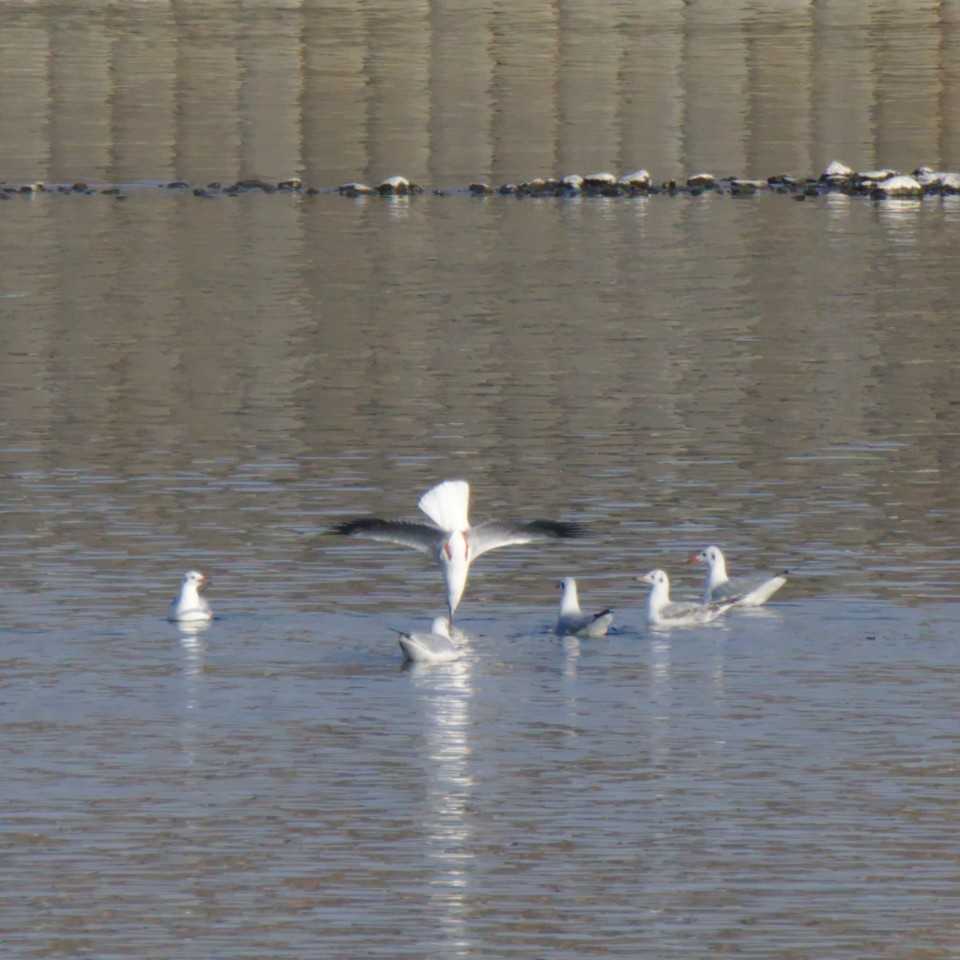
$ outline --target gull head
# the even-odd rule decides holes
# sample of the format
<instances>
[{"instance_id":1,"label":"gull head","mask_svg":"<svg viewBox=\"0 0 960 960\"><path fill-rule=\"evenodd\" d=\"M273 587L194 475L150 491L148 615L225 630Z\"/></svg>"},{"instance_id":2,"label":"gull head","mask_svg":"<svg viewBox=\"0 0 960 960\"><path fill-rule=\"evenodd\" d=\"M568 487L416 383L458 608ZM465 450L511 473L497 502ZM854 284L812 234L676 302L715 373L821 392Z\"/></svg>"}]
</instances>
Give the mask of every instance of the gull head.
<instances>
[{"instance_id":1,"label":"gull head","mask_svg":"<svg viewBox=\"0 0 960 960\"><path fill-rule=\"evenodd\" d=\"M211 581L204 573L196 570L190 570L185 573L183 577L183 587L192 587L199 592L205 589Z\"/></svg>"},{"instance_id":2,"label":"gull head","mask_svg":"<svg viewBox=\"0 0 960 960\"><path fill-rule=\"evenodd\" d=\"M711 545L695 553L691 554L688 561L690 563L705 563L712 568L724 562L723 554L718 546Z\"/></svg>"},{"instance_id":3,"label":"gull head","mask_svg":"<svg viewBox=\"0 0 960 960\"><path fill-rule=\"evenodd\" d=\"M654 587L669 588L669 578L665 571L660 569L656 569L644 575L637 577L637 580L651 585Z\"/></svg>"}]
</instances>

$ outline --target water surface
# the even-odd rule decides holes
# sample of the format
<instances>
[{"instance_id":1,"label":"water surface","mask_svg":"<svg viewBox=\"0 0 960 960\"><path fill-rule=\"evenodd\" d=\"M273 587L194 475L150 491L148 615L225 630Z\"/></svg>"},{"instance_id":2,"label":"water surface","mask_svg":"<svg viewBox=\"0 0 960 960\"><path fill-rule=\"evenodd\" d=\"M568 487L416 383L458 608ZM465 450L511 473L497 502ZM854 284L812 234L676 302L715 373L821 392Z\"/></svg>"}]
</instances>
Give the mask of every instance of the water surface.
<instances>
[{"instance_id":1,"label":"water surface","mask_svg":"<svg viewBox=\"0 0 960 960\"><path fill-rule=\"evenodd\" d=\"M957 198L879 203L837 195L797 203L785 196L543 200L430 195L392 200L258 193L209 201L181 192L140 187L121 202L104 195L19 195L0 204L0 716L5 770L0 848L17 892L0 916L0 937L17 956L38 957L481 957L946 956L957 944L958 489ZM660 178L695 173L816 173L834 156L856 166L958 166L955 18L948 4L716 4L530 6L203 5L91 6L83 18L43 2L0 14L5 97L0 146L6 180L191 181L299 174L320 185L402 172L432 187L646 165ZM474 518L547 516L587 524L586 540L498 551L477 562L459 613L472 640L462 661L434 670L402 670L393 628L423 627L443 604L438 572L412 551L325 536L331 523L362 513L413 519L419 494L446 476L471 480ZM686 555L712 541L726 548L732 567L792 571L770 607L699 629L659 633L644 628L639 574L662 565L681 596L700 588ZM562 575L578 576L585 605L616 608L616 632L605 641L558 640L551 633ZM223 619L192 635L162 620L182 572L197 565L213 575L212 603Z\"/></svg>"}]
</instances>

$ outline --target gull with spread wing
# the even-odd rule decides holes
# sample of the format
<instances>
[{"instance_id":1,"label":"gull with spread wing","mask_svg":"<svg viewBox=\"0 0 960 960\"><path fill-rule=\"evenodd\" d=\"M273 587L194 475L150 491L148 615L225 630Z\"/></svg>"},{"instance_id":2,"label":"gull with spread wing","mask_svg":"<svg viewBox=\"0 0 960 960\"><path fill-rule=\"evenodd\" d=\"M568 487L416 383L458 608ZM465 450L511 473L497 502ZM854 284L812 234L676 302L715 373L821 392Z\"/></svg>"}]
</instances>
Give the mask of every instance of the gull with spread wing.
<instances>
[{"instance_id":1,"label":"gull with spread wing","mask_svg":"<svg viewBox=\"0 0 960 960\"><path fill-rule=\"evenodd\" d=\"M503 546L582 536L583 530L579 524L546 520L522 522L505 522L490 520L471 526L468 518L470 485L464 480L447 480L431 488L418 500L419 509L432 521L432 525L402 521L390 521L372 517L364 517L339 523L331 531L339 535L356 536L408 546L433 557L440 567L447 592L447 603L450 626L463 594L471 562L489 551Z\"/></svg>"}]
</instances>

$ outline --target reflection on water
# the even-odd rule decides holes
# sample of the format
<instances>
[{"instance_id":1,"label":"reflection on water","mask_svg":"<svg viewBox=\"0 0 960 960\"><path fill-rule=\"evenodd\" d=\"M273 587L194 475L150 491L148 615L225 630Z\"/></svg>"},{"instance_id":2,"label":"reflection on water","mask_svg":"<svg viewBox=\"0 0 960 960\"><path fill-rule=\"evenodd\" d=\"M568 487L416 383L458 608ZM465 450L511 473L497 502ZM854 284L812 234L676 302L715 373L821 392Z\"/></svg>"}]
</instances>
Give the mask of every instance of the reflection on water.
<instances>
[{"instance_id":1,"label":"reflection on water","mask_svg":"<svg viewBox=\"0 0 960 960\"><path fill-rule=\"evenodd\" d=\"M0 200L0 578L0 737L4 746L3 863L18 887L0 923L0 938L16 956L168 956L188 959L329 956L690 958L733 954L814 958L949 956L956 948L955 867L943 838L956 835L960 491L956 198L876 203L861 198L675 197L572 201L425 196L397 200L250 195L213 201L146 188L127 198L41 195ZM814 172L835 156L855 166L958 166L957 13L950 3L616 3L373 6L300 2L64 6L43 1L0 9L0 154L5 178L210 179L301 174L321 184L401 172L432 185L647 166L656 174ZM322 531L357 513L413 519L417 494L444 477L467 477L491 516L553 516L587 524L584 540L494 553L477 565L460 611L472 640L459 662L404 672L388 627L443 605L433 564L377 543L342 545ZM716 541L745 569L791 569L790 581L766 610L730 613L716 628L648 632L635 575L662 565L679 600L699 595L702 580L682 560ZM554 637L556 578L589 576L591 606L617 609L616 630L601 641ZM163 621L179 572L198 566L214 574L221 620L194 634Z\"/></svg>"},{"instance_id":2,"label":"reflection on water","mask_svg":"<svg viewBox=\"0 0 960 960\"><path fill-rule=\"evenodd\" d=\"M542 174L647 167L663 180L708 169L729 175L813 174L837 156L858 168L940 166L960 158L960 82L955 53L959 24L954 5L928 0L775 4L758 0L597 4L572 0L550 6L519 0L508 7L483 1L468 9L419 1L376 11L360 3L283 2L242 9L224 0L209 0L197 9L163 2L118 11L106 3L88 4L83 19L66 18L60 5L45 1L3 10L3 78L8 104L0 121L0 157L5 176L17 180L224 180L245 176L304 174L319 185L400 173L439 187L485 178L503 182Z\"/></svg>"},{"instance_id":3,"label":"reflection on water","mask_svg":"<svg viewBox=\"0 0 960 960\"><path fill-rule=\"evenodd\" d=\"M470 702L472 694L470 657L464 657L448 665L431 670L418 667L410 671L421 706L420 722L423 726L423 744L426 756L426 798L418 818L424 831L427 856L434 862L428 892L428 913L431 918L431 927L437 931L450 956L467 956L471 946L465 927L470 894L469 879L473 862L473 839L467 814L474 786L469 764Z\"/></svg>"},{"instance_id":4,"label":"reflection on water","mask_svg":"<svg viewBox=\"0 0 960 960\"><path fill-rule=\"evenodd\" d=\"M194 766L197 738L198 716L203 694L206 653L206 642L203 635L210 627L210 622L185 622L177 624L182 657L183 696L181 711L181 747L187 767Z\"/></svg>"}]
</instances>

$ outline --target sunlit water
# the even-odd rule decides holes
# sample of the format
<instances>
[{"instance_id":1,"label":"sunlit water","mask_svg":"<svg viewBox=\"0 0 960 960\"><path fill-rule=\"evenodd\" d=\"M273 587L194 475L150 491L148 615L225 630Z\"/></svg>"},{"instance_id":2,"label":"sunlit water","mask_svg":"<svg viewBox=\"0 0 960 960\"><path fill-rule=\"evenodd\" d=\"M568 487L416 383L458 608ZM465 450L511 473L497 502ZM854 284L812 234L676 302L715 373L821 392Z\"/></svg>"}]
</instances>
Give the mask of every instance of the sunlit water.
<instances>
[{"instance_id":1,"label":"sunlit water","mask_svg":"<svg viewBox=\"0 0 960 960\"><path fill-rule=\"evenodd\" d=\"M859 957L950 956L957 944L958 636L958 356L956 258L960 205L955 198L879 203L840 195L797 203L784 196L547 200L249 195L212 201L145 188L127 198L38 195L0 203L0 697L4 810L0 839L8 885L0 936L11 957L346 957ZM520 6L506 32L482 4L472 17L433 9L427 46L420 18L391 25L350 6L334 22L308 6L234 22L214 4L191 28L157 4L131 20L64 20L43 4L6 17L0 47L14 57L21 136L0 138L10 177L214 177L309 171L322 183L397 171L439 185L648 162L636 152L647 141L664 176L688 172L810 172L835 155L857 164L959 163L953 127L949 63L949 11L878 7L836 41L840 8L781 10L738 4L730 27L665 4L655 44L630 20L563 6L561 23ZM403 669L394 629L424 628L444 604L439 572L412 550L326 536L330 524L360 514L414 519L418 495L446 476L472 481L472 519L549 517L585 523L587 539L490 553L476 563L458 617L470 637L461 660L439 668ZM679 597L700 590L689 552L714 541L726 548L733 570L790 568L790 581L769 606L693 630L648 631L637 575L664 566ZM555 638L559 577L577 576L585 608L615 608L615 632L602 641ZM183 570L209 571L216 622L190 634L162 620ZM340 50L338 101L314 68L292 74L286 52ZM667 99L641 83L656 55L685 80ZM603 113L604 92L630 89L638 113ZM549 109L520 109L522 89L551 96ZM821 95L830 77L864 107ZM783 78L792 71L814 87L806 100ZM589 103L574 94L587 76L597 85ZM354 58L357 43L394 56ZM469 124L458 107L480 90ZM237 96L216 98L209 77Z\"/></svg>"}]
</instances>

